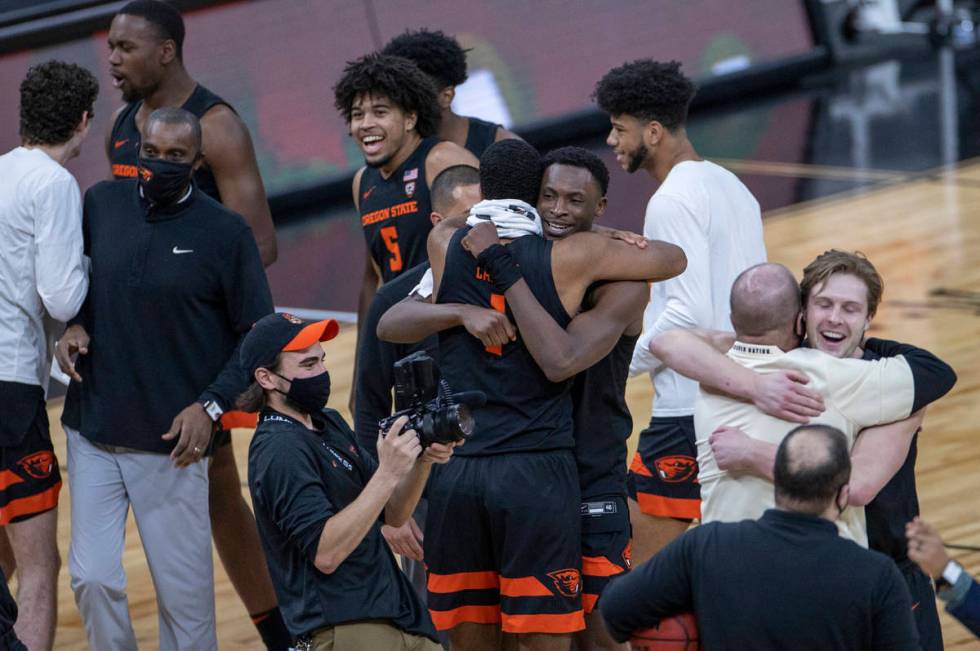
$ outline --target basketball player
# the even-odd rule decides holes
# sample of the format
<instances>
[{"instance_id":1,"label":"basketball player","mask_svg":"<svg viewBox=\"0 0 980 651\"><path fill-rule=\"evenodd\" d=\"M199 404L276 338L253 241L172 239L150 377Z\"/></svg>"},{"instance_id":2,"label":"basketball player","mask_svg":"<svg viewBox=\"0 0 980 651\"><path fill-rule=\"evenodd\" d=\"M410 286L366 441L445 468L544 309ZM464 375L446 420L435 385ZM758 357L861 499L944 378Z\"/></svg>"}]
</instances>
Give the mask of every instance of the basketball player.
<instances>
[{"instance_id":1,"label":"basketball player","mask_svg":"<svg viewBox=\"0 0 980 651\"><path fill-rule=\"evenodd\" d=\"M629 570L631 533L626 502L626 442L632 430L632 420L625 402L625 381L649 292L643 283L617 282L591 287L586 297L587 310L574 317L565 332L525 286L518 283L505 295L527 348L548 379L559 383L578 373L572 387L575 456L582 499L583 596L586 630L576 635L578 649L623 649L609 637L594 610L596 601L610 578ZM544 171L537 207L541 214L545 239L559 240L578 232L590 231L605 209L609 174L599 157L580 147L565 147L548 153L542 160ZM475 320L472 310L483 311L488 321L500 312L465 304L420 304L414 301L401 307L402 319L394 309L387 312L380 334L401 339L421 324L435 332L457 324L442 320L453 310L461 310ZM472 334L480 336L486 345L503 345L512 338L505 332L498 336L499 327L489 328L487 335L460 319L460 323Z\"/></svg>"},{"instance_id":2,"label":"basketball player","mask_svg":"<svg viewBox=\"0 0 980 651\"><path fill-rule=\"evenodd\" d=\"M433 477L429 492L430 508L423 545L429 570L429 608L438 629L449 629L453 649L498 649L502 633L515 634L521 649L567 649L571 633L584 629L581 605L580 495L573 453L569 382L552 382L544 375L521 340L488 347L461 327L440 333L440 365L443 378L457 390L479 389L487 394L487 405L479 410L476 429L467 442L465 455ZM604 279L656 280L678 274L684 267L683 251L671 245L653 241L644 249L594 233L577 233L557 242L525 236L497 245L494 225L488 223L455 231L439 226L432 232L429 249L438 303L466 303L506 310L506 294L513 285L526 283L561 327L568 325L592 282ZM481 159L482 210L520 208L511 216L536 215L530 205L537 200L540 183L539 157L534 149L519 140L504 140L489 147Z\"/></svg>"},{"instance_id":3,"label":"basketball player","mask_svg":"<svg viewBox=\"0 0 980 651\"><path fill-rule=\"evenodd\" d=\"M935 593L928 576L909 560L904 525L919 515L914 469L917 452L917 434L925 414L921 409L904 421L863 430L857 438L851 454L853 467L849 505L865 508L869 547L892 558L902 573L915 604L914 615L923 649L943 649L941 626L935 604ZM883 280L871 262L861 254L830 250L819 256L805 268L801 288L805 314L806 344L836 357L874 360L906 353L911 346L865 337L883 295ZM762 477L770 477L775 446L750 438L739 430L724 429L712 435L712 450L722 469L749 472ZM668 365L691 359L690 368L679 369L709 386L719 380L706 374L716 367L735 384L757 384L751 374L744 374L744 368L724 364L729 360L711 351L701 354L696 341L693 348L680 336L664 335L664 339L653 344ZM727 350L733 338L719 333L710 339ZM757 405L763 396L754 396Z\"/></svg>"},{"instance_id":4,"label":"basketball player","mask_svg":"<svg viewBox=\"0 0 980 651\"><path fill-rule=\"evenodd\" d=\"M631 518L634 529L634 559L641 563L686 529L700 514L693 421L697 384L675 373L649 354L646 344L652 337L668 329L702 327L722 329L730 328L728 297L734 279L743 269L766 260L759 204L746 187L730 172L699 157L685 131L688 107L696 89L676 62L662 63L647 59L625 64L608 72L598 83L594 94L600 109L609 114L612 127L607 140L622 168L630 173L642 169L660 184L648 204L644 225L645 237L678 244L688 256L689 266L683 275L651 287L651 300L644 317L644 334L638 342L630 373L649 372L656 390L650 427L642 433L629 476ZM679 473L664 473L659 467L684 467Z\"/></svg>"},{"instance_id":5,"label":"basketball player","mask_svg":"<svg viewBox=\"0 0 980 651\"><path fill-rule=\"evenodd\" d=\"M429 217L431 210L429 183L443 170L454 165L478 166L478 160L469 152L452 142L440 142L436 135L440 118L434 88L426 75L412 62L399 57L370 54L348 64L335 87L335 106L347 122L352 137L364 156L365 164L354 176L352 190L354 203L359 211L368 251L358 305L358 323L363 324L379 284L389 281L426 260L426 239L432 227ZM350 406L353 414L356 402L352 391Z\"/></svg>"},{"instance_id":6,"label":"basketball player","mask_svg":"<svg viewBox=\"0 0 980 651\"><path fill-rule=\"evenodd\" d=\"M502 126L478 118L459 115L453 111L452 105L457 87L467 80L466 53L455 38L438 31L422 30L408 31L390 41L381 52L386 55L400 56L413 61L432 81L436 88L441 118L437 134L439 139L453 142L464 147L479 158L489 145L500 140L520 137Z\"/></svg>"},{"instance_id":7,"label":"basketball player","mask_svg":"<svg viewBox=\"0 0 980 651\"><path fill-rule=\"evenodd\" d=\"M136 0L124 6L113 19L108 36L110 73L126 104L117 110L105 143L114 178L135 178L142 130L150 113L161 107L180 107L197 116L202 127L204 163L195 171L194 182L204 192L244 218L254 234L264 266L268 267L276 260L276 237L248 128L229 104L193 79L184 67L182 53L185 30L181 14L169 4L155 0ZM284 649L289 639L279 611L251 510L244 500L228 429L222 429L214 436L213 455L209 470L209 500L214 542L227 573L268 648Z\"/></svg>"}]
</instances>

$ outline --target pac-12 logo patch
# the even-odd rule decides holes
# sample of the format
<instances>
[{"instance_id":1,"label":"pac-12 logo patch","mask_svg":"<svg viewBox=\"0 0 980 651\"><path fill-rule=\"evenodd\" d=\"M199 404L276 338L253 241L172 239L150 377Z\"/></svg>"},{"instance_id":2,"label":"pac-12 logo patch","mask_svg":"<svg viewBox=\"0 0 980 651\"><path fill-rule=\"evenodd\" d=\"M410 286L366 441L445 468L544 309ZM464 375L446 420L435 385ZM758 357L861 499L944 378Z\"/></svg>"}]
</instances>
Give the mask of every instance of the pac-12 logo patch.
<instances>
[{"instance_id":1,"label":"pac-12 logo patch","mask_svg":"<svg viewBox=\"0 0 980 651\"><path fill-rule=\"evenodd\" d=\"M36 479L44 479L50 476L56 465L56 459L53 453L49 451L42 451L29 455L19 460L18 464L27 474Z\"/></svg>"},{"instance_id":2,"label":"pac-12 logo patch","mask_svg":"<svg viewBox=\"0 0 980 651\"><path fill-rule=\"evenodd\" d=\"M668 483L677 483L689 480L697 474L698 467L696 459L690 456L684 455L674 455L660 458L655 461L655 466L661 480Z\"/></svg>"},{"instance_id":3,"label":"pac-12 logo patch","mask_svg":"<svg viewBox=\"0 0 980 651\"><path fill-rule=\"evenodd\" d=\"M564 596L572 598L578 596L581 590L581 576L579 570L570 568L547 573L553 581L557 590Z\"/></svg>"},{"instance_id":4,"label":"pac-12 logo patch","mask_svg":"<svg viewBox=\"0 0 980 651\"><path fill-rule=\"evenodd\" d=\"M410 199L414 194L416 186L416 181L406 182L404 187L406 196Z\"/></svg>"}]
</instances>

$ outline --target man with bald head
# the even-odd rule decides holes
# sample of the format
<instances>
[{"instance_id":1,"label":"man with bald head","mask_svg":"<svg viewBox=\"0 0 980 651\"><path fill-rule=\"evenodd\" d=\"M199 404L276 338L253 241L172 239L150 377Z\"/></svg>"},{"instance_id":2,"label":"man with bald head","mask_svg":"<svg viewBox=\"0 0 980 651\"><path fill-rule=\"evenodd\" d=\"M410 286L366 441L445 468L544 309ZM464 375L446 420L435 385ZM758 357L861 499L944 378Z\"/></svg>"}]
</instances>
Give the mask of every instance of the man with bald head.
<instances>
[{"instance_id":1,"label":"man with bald head","mask_svg":"<svg viewBox=\"0 0 980 651\"><path fill-rule=\"evenodd\" d=\"M735 343L727 354L730 359L748 368L764 373L791 370L800 371L810 378L809 389L823 396L825 411L814 421L836 427L845 433L849 449L860 429L906 418L933 397L917 387L915 376L905 355L870 362L854 359L840 359L813 349L799 347L802 334L800 289L790 270L779 264L763 264L749 268L736 279L731 292L731 317L735 332ZM702 522L754 519L773 506L772 484L769 479L748 473L720 470L709 443L709 436L721 427L737 427L754 439L779 444L787 430L788 422L766 414L752 404L700 388L695 410L695 423L702 502ZM847 506L838 522L842 534L867 547L867 535L863 510Z\"/></svg>"},{"instance_id":2,"label":"man with bald head","mask_svg":"<svg viewBox=\"0 0 980 651\"><path fill-rule=\"evenodd\" d=\"M249 384L238 363L238 347L253 323L272 311L271 296L255 239L244 219L205 194L190 181L201 162L201 130L197 117L183 109L165 108L151 112L143 128L136 179L100 182L86 192L83 210L84 251L93 260L89 291L81 310L57 345L59 366L72 377L62 418L67 438L72 521L69 566L71 581L91 649L135 649L137 645L129 615L122 559L127 512L132 508L153 579L159 611L160 649L215 649L216 643L210 520L208 508L208 462L215 422Z\"/></svg>"},{"instance_id":3,"label":"man with bald head","mask_svg":"<svg viewBox=\"0 0 980 651\"><path fill-rule=\"evenodd\" d=\"M774 465L774 504L757 519L732 523L712 523L690 530L633 572L615 580L605 591L599 607L613 636L624 641L635 632L655 626L666 617L692 611L697 618L701 645L713 649L918 649L918 634L913 620L909 593L896 566L884 554L864 549L838 535L834 523L847 501L851 468L847 435L827 425L804 425L782 434ZM780 283L779 270L769 269L753 280Z\"/></svg>"}]
</instances>

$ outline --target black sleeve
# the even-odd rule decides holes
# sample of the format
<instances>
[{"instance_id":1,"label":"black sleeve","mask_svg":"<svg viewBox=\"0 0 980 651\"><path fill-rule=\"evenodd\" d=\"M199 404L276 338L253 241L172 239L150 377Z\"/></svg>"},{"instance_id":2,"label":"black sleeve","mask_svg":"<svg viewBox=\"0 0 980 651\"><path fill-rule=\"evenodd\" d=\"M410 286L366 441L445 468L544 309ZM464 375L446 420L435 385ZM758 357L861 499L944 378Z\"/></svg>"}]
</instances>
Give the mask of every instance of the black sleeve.
<instances>
[{"instance_id":1,"label":"black sleeve","mask_svg":"<svg viewBox=\"0 0 980 651\"><path fill-rule=\"evenodd\" d=\"M250 465L255 468L257 477L249 483L254 486L258 498L267 510L271 519L282 533L310 562L314 562L323 528L327 520L337 512L330 500L326 487L313 458L309 451L289 441L283 435L282 440L266 441L264 447L250 454L255 459L250 459Z\"/></svg>"},{"instance_id":2,"label":"black sleeve","mask_svg":"<svg viewBox=\"0 0 980 651\"><path fill-rule=\"evenodd\" d=\"M378 421L392 414L393 401L392 392L394 382L393 365L398 358L398 345L380 340L376 333L378 323L383 315L391 305L386 293L382 287L372 301L364 325L361 329L357 357L355 415L355 429L358 442L372 457L377 458L376 446L378 433Z\"/></svg>"},{"instance_id":3,"label":"black sleeve","mask_svg":"<svg viewBox=\"0 0 980 651\"><path fill-rule=\"evenodd\" d=\"M83 214L82 223L83 245L83 254L91 258L91 243L90 230L91 215L95 200L93 196L93 192L94 188L89 188L85 193L83 199ZM77 314L66 323L68 327L78 324L82 325L91 334L90 319L90 301L93 293L90 288L82 305ZM90 269L89 278L91 282L92 274Z\"/></svg>"},{"instance_id":4,"label":"black sleeve","mask_svg":"<svg viewBox=\"0 0 980 651\"><path fill-rule=\"evenodd\" d=\"M914 399L912 412L917 411L942 397L952 389L957 379L955 372L950 366L929 352L911 345L877 338L868 338L865 343L865 347L883 357L904 356L912 371L914 382Z\"/></svg>"},{"instance_id":5,"label":"black sleeve","mask_svg":"<svg viewBox=\"0 0 980 651\"><path fill-rule=\"evenodd\" d=\"M250 379L240 365L239 352L242 340L255 322L274 311L270 289L255 240L250 230L246 229L239 233L232 258L229 263L222 266L221 277L229 322L238 336L238 341L224 368L200 396L199 400L214 400L226 411L232 408L239 395L250 385Z\"/></svg>"},{"instance_id":6,"label":"black sleeve","mask_svg":"<svg viewBox=\"0 0 980 651\"><path fill-rule=\"evenodd\" d=\"M872 649L893 650L897 651L904 650L920 650L918 630L914 620L911 599L907 584L893 562L882 563L883 569L877 582L872 615Z\"/></svg>"},{"instance_id":7,"label":"black sleeve","mask_svg":"<svg viewBox=\"0 0 980 651\"><path fill-rule=\"evenodd\" d=\"M673 541L650 560L631 572L616 578L606 587L598 603L599 608L612 637L619 642L626 642L633 632L655 626L662 618L693 610L693 599L691 569L699 528L688 532Z\"/></svg>"},{"instance_id":8,"label":"black sleeve","mask_svg":"<svg viewBox=\"0 0 980 651\"><path fill-rule=\"evenodd\" d=\"M968 591L961 603L953 607L947 606L947 612L954 616L976 636L980 637L980 585L976 580L972 580Z\"/></svg>"}]
</instances>

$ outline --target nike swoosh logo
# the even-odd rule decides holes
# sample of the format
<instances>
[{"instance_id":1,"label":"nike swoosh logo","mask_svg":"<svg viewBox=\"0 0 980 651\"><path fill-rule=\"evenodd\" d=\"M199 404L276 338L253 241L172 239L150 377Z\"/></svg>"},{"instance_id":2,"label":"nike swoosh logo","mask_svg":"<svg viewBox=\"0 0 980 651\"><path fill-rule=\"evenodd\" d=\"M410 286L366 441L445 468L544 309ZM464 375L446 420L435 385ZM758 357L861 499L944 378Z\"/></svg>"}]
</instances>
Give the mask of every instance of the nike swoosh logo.
<instances>
[{"instance_id":1,"label":"nike swoosh logo","mask_svg":"<svg viewBox=\"0 0 980 651\"><path fill-rule=\"evenodd\" d=\"M362 194L362 200L367 200L375 188L377 186L372 186L371 188L363 193Z\"/></svg>"},{"instance_id":2,"label":"nike swoosh logo","mask_svg":"<svg viewBox=\"0 0 980 651\"><path fill-rule=\"evenodd\" d=\"M177 255L194 252L190 249L180 249L176 246L174 246L173 250L172 248L172 253L176 255Z\"/></svg>"},{"instance_id":3,"label":"nike swoosh logo","mask_svg":"<svg viewBox=\"0 0 980 651\"><path fill-rule=\"evenodd\" d=\"M124 140L119 140L115 141L114 146L115 150L120 148L127 143L129 139L122 139Z\"/></svg>"}]
</instances>

